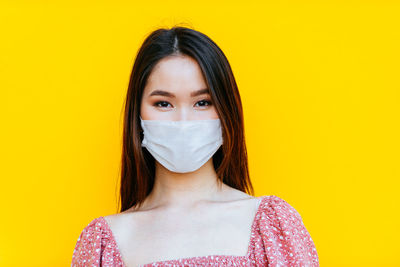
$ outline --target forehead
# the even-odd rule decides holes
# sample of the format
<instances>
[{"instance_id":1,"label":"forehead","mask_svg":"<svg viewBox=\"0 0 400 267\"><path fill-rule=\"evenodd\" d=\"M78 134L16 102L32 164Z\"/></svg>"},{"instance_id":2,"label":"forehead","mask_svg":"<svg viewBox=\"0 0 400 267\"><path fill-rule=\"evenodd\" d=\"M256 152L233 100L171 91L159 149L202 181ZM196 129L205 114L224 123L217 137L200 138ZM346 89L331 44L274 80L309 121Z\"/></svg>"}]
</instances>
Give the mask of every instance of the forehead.
<instances>
[{"instance_id":1,"label":"forehead","mask_svg":"<svg viewBox=\"0 0 400 267\"><path fill-rule=\"evenodd\" d=\"M188 56L182 55L176 56L169 56L159 61L154 67L148 78L145 89L145 93L150 93L149 90L158 89L174 92L187 91L192 91L207 87L207 85L199 65L196 60Z\"/></svg>"}]
</instances>

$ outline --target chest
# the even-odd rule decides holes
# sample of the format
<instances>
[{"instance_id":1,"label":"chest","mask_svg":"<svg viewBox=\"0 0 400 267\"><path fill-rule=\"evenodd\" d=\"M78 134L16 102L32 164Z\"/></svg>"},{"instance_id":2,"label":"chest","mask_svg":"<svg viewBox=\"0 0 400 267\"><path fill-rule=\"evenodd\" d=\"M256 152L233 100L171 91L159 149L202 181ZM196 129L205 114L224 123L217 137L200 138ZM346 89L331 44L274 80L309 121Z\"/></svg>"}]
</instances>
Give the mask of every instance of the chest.
<instances>
[{"instance_id":1,"label":"chest","mask_svg":"<svg viewBox=\"0 0 400 267\"><path fill-rule=\"evenodd\" d=\"M179 212L136 214L120 219L113 228L114 236L124 263L129 267L139 266L148 263L159 261L213 255L223 255L246 256L250 240L251 230L255 213L254 205L249 204L239 207L235 210L222 211L217 209L204 212L199 212L183 213Z\"/></svg>"}]
</instances>

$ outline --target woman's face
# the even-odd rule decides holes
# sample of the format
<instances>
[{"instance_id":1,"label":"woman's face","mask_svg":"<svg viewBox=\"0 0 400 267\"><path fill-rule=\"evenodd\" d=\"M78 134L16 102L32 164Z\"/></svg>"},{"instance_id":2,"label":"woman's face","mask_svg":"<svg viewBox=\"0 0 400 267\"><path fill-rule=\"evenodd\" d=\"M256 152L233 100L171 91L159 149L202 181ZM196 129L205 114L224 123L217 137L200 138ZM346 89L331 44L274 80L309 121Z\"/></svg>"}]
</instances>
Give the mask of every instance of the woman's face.
<instances>
[{"instance_id":1,"label":"woman's face","mask_svg":"<svg viewBox=\"0 0 400 267\"><path fill-rule=\"evenodd\" d=\"M169 120L173 121L186 120L195 120L218 119L218 115L208 92L207 85L197 61L190 57L183 55L171 56L162 59L156 64L148 78L143 94L140 113L143 120Z\"/></svg>"}]
</instances>

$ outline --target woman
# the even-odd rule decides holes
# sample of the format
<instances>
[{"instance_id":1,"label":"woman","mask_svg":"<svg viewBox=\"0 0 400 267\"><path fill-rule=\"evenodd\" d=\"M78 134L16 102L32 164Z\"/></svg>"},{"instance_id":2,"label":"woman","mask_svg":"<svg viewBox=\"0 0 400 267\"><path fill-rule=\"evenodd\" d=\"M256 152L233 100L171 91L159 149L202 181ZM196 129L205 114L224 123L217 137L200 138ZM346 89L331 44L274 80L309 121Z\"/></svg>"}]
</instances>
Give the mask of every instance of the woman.
<instances>
[{"instance_id":1,"label":"woman","mask_svg":"<svg viewBox=\"0 0 400 267\"><path fill-rule=\"evenodd\" d=\"M81 232L74 250L72 261L73 266L282 266L319 266L317 253L314 244L297 211L281 198L273 195L254 197L248 170L241 100L231 68L223 52L209 37L195 30L183 27L174 27L170 29L159 29L151 33L145 40L139 51L134 64L126 98L125 111L120 198L121 202L121 213L95 218Z\"/></svg>"}]
</instances>

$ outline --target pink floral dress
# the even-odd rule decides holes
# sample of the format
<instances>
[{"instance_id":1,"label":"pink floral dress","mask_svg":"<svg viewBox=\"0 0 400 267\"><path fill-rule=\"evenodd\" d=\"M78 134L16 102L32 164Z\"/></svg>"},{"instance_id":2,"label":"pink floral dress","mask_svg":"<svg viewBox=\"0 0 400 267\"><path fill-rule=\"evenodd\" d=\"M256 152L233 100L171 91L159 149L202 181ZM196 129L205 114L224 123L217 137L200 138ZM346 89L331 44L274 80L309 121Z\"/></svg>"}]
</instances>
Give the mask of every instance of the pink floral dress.
<instances>
[{"instance_id":1,"label":"pink floral dress","mask_svg":"<svg viewBox=\"0 0 400 267\"><path fill-rule=\"evenodd\" d=\"M319 260L316 248L310 235L303 223L301 216L294 208L281 198L273 195L259 197L259 204L252 224L250 241L247 256L211 255L153 262L141 266L144 267L157 267L174 266L178 267L211 266L245 266L249 267L258 266L319 266ZM75 247L73 253L71 266L117 266L126 267L123 261L112 232L104 217L101 216L92 220L82 231L79 236Z\"/></svg>"}]
</instances>

